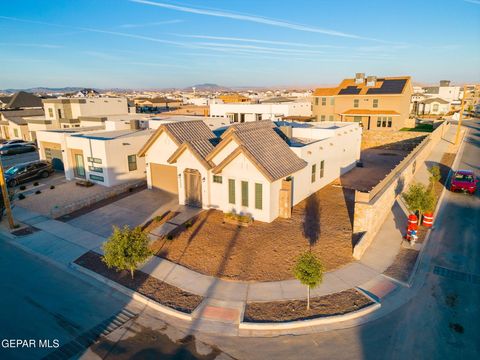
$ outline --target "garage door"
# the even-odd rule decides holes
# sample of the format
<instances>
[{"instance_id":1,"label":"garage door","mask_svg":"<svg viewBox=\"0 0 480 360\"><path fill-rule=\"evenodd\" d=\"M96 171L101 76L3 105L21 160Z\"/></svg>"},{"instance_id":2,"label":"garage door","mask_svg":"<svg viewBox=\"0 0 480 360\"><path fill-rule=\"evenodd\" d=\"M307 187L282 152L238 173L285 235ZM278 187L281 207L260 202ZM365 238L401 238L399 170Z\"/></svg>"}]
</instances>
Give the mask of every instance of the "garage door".
<instances>
[{"instance_id":1,"label":"garage door","mask_svg":"<svg viewBox=\"0 0 480 360\"><path fill-rule=\"evenodd\" d=\"M151 178L152 188L156 189L160 189L168 192L178 194L178 188L177 171L176 166L165 165L159 164L150 163L150 172Z\"/></svg>"},{"instance_id":2,"label":"garage door","mask_svg":"<svg viewBox=\"0 0 480 360\"><path fill-rule=\"evenodd\" d=\"M60 144L50 143L42 143L43 146L45 151L45 156L46 160L50 161L52 164L55 170L64 171L63 156L61 149Z\"/></svg>"}]
</instances>

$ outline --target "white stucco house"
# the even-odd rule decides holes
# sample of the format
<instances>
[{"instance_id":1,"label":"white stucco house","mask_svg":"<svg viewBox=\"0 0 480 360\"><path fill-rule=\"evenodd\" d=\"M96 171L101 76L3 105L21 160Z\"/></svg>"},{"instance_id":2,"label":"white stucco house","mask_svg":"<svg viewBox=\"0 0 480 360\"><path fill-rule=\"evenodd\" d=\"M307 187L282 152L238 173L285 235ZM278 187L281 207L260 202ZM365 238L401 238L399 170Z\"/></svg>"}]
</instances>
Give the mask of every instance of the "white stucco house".
<instances>
[{"instance_id":1,"label":"white stucco house","mask_svg":"<svg viewBox=\"0 0 480 360\"><path fill-rule=\"evenodd\" d=\"M449 112L450 108L450 103L442 98L428 98L418 103L417 108L417 114L443 115Z\"/></svg>"},{"instance_id":2,"label":"white stucco house","mask_svg":"<svg viewBox=\"0 0 480 360\"><path fill-rule=\"evenodd\" d=\"M279 120L284 117L293 116L303 116L307 117L312 115L312 106L310 101L304 100L299 101L283 101L279 102L275 101L258 103L249 103L245 102L216 104L210 104L210 116L228 118L231 123L239 123L263 120Z\"/></svg>"},{"instance_id":3,"label":"white stucco house","mask_svg":"<svg viewBox=\"0 0 480 360\"><path fill-rule=\"evenodd\" d=\"M57 170L63 170L67 180L81 179L90 181L107 187L117 185L129 181L145 179L145 160L137 156L138 151L153 134L152 130L133 129L128 128L113 130L105 130L100 127L89 127L87 128L75 128L38 131L37 136L40 158L51 161Z\"/></svg>"},{"instance_id":4,"label":"white stucco house","mask_svg":"<svg viewBox=\"0 0 480 360\"><path fill-rule=\"evenodd\" d=\"M230 126L219 136L213 133L204 121L198 120L173 122L161 125L140 151L138 155L145 158L148 187L177 194L179 203L209 209L218 209L227 213L247 214L260 221L270 222L280 216L287 217L292 207L355 166L360 157L361 137L361 127L356 123L277 123L267 121L249 122Z\"/></svg>"}]
</instances>

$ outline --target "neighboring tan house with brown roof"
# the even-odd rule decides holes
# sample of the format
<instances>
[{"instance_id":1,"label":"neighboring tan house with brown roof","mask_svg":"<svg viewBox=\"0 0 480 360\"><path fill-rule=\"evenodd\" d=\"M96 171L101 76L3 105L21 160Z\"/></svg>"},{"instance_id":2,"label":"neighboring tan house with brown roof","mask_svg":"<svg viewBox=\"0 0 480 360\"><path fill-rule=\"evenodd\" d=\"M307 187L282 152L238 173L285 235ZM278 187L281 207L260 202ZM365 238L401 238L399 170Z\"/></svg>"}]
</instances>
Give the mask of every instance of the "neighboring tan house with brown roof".
<instances>
[{"instance_id":1,"label":"neighboring tan house with brown roof","mask_svg":"<svg viewBox=\"0 0 480 360\"><path fill-rule=\"evenodd\" d=\"M147 180L149 189L157 189L177 194L180 204L200 207L206 209L218 209L227 213L247 214L260 221L269 222L280 216L289 217L293 206L354 167L360 155L361 129L357 123L326 123L322 124L286 123L280 127L268 120L230 125L218 138L201 119L161 125L156 132L139 152L140 157L144 156L147 167Z\"/></svg>"},{"instance_id":2,"label":"neighboring tan house with brown roof","mask_svg":"<svg viewBox=\"0 0 480 360\"><path fill-rule=\"evenodd\" d=\"M353 121L361 123L365 130L400 130L401 128L414 126L414 119L409 119L410 103L412 92L411 78L407 76L399 77L388 77L378 78L374 76L365 77L364 73L357 73L355 79L344 79L337 87L327 88L317 88L313 94L312 109L313 116L317 117L317 121Z\"/></svg>"},{"instance_id":3,"label":"neighboring tan house with brown roof","mask_svg":"<svg viewBox=\"0 0 480 360\"><path fill-rule=\"evenodd\" d=\"M32 140L31 136L29 132L28 123L28 119L31 117L43 116L45 112L41 109L30 109L8 110L0 110L0 138L5 139L22 139L28 141Z\"/></svg>"}]
</instances>

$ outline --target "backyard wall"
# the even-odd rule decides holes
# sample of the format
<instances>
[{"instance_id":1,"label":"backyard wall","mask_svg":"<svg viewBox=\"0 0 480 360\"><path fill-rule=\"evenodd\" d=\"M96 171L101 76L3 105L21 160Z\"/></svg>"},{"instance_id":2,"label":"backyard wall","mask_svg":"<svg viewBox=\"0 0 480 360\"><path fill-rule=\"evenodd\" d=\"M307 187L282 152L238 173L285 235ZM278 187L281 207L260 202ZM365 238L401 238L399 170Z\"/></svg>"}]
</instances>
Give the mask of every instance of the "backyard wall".
<instances>
[{"instance_id":1,"label":"backyard wall","mask_svg":"<svg viewBox=\"0 0 480 360\"><path fill-rule=\"evenodd\" d=\"M355 191L355 198L354 221L353 233L365 233L354 247L353 255L356 259L360 259L365 251L373 240L389 213L386 209L391 209L397 198L412 181L415 173L420 167L434 148L440 141L444 133L448 131L450 123L444 123L431 133L378 184L369 192L365 192Z\"/></svg>"}]
</instances>

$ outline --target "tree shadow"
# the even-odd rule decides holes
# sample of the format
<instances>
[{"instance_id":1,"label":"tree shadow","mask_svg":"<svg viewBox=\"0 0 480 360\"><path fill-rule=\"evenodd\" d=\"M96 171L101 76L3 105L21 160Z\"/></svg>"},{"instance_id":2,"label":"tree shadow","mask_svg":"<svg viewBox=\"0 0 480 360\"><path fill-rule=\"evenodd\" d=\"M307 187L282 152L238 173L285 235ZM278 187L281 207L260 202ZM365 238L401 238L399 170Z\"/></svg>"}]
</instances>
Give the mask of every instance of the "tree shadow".
<instances>
[{"instance_id":1,"label":"tree shadow","mask_svg":"<svg viewBox=\"0 0 480 360\"><path fill-rule=\"evenodd\" d=\"M307 198L306 203L303 224L303 233L304 237L308 240L310 247L314 246L317 242L320 237L321 233L320 218L320 205L319 200L315 194L314 194Z\"/></svg>"},{"instance_id":2,"label":"tree shadow","mask_svg":"<svg viewBox=\"0 0 480 360\"><path fill-rule=\"evenodd\" d=\"M452 170L450 166L445 165L445 164L432 161L426 161L425 164L428 170L434 166L438 166L440 170L440 179L439 181L441 185L447 188L448 186L447 182L449 173Z\"/></svg>"}]
</instances>

